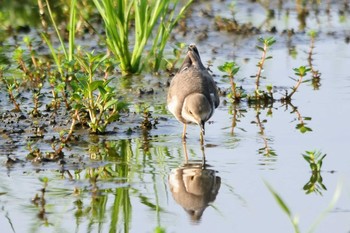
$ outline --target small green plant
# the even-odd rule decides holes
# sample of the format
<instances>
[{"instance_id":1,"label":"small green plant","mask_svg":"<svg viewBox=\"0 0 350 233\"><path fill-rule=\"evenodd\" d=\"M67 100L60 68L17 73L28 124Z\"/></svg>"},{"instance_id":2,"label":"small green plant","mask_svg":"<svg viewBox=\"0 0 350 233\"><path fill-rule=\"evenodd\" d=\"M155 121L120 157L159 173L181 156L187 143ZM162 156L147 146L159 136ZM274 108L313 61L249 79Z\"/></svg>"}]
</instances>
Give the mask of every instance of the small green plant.
<instances>
[{"instance_id":1,"label":"small green plant","mask_svg":"<svg viewBox=\"0 0 350 233\"><path fill-rule=\"evenodd\" d=\"M286 96L282 98L282 101L290 102L292 97L298 89L300 85L303 81L303 76L304 78L311 69L305 66L301 66L298 68L294 68L295 75L299 76L299 77L294 87L292 87L292 89L291 93L287 94L286 95Z\"/></svg>"},{"instance_id":2,"label":"small green plant","mask_svg":"<svg viewBox=\"0 0 350 233\"><path fill-rule=\"evenodd\" d=\"M17 100L19 95L20 95L19 86L20 84L15 78L6 80L7 79L3 78L2 79L5 84L7 88L8 95L10 100L14 106L15 107L14 111L17 112L21 112L20 104Z\"/></svg>"},{"instance_id":3,"label":"small green plant","mask_svg":"<svg viewBox=\"0 0 350 233\"><path fill-rule=\"evenodd\" d=\"M174 71L175 68L177 63L180 59L184 49L187 48L186 43L179 42L177 43L176 43L173 49L173 53L174 57L173 59L168 59L164 58L165 62L166 60L167 66L166 64L166 69L171 72Z\"/></svg>"},{"instance_id":4,"label":"small green plant","mask_svg":"<svg viewBox=\"0 0 350 233\"><path fill-rule=\"evenodd\" d=\"M234 62L225 62L224 65L218 67L219 70L226 73L230 80L232 94L230 95L234 103L235 102L239 102L242 97L242 93L237 90L237 87L234 77L239 70L241 68Z\"/></svg>"},{"instance_id":5,"label":"small green plant","mask_svg":"<svg viewBox=\"0 0 350 233\"><path fill-rule=\"evenodd\" d=\"M37 89L34 89L33 92L33 99L34 107L32 111L31 110L31 115L34 117L40 117L41 115L41 114L39 110L40 105L39 98L42 96L41 91L42 85L41 82Z\"/></svg>"},{"instance_id":6,"label":"small green plant","mask_svg":"<svg viewBox=\"0 0 350 233\"><path fill-rule=\"evenodd\" d=\"M88 124L92 133L103 133L109 123L115 121L119 118L119 114L121 110L125 109L126 105L124 102L118 100L115 95L115 88L111 87L109 84L112 79L102 80L94 80L94 75L97 69L106 58L106 56L102 57L102 55L96 55L92 52L84 55L79 54L75 57L84 72L76 74L76 79L71 82L71 86L73 90L71 98L73 102L73 109L82 113L87 112L88 114ZM76 111L75 111L73 121L76 117Z\"/></svg>"},{"instance_id":7,"label":"small green plant","mask_svg":"<svg viewBox=\"0 0 350 233\"><path fill-rule=\"evenodd\" d=\"M258 69L257 73L255 76L255 96L258 100L261 94L259 88L260 84L260 80L264 65L265 61L272 58L272 56L267 56L268 49L273 45L276 41L274 37L262 38L260 37L258 40L259 44L255 47L258 49L262 51L262 55L257 65Z\"/></svg>"},{"instance_id":8,"label":"small green plant","mask_svg":"<svg viewBox=\"0 0 350 233\"><path fill-rule=\"evenodd\" d=\"M158 123L158 119L157 117L153 117L152 112L151 110L150 112L150 106L147 104L138 104L140 105L136 105L135 108L137 113L142 114L143 119L140 125L141 129L145 131L148 131L154 128L156 128L156 126Z\"/></svg>"}]
</instances>

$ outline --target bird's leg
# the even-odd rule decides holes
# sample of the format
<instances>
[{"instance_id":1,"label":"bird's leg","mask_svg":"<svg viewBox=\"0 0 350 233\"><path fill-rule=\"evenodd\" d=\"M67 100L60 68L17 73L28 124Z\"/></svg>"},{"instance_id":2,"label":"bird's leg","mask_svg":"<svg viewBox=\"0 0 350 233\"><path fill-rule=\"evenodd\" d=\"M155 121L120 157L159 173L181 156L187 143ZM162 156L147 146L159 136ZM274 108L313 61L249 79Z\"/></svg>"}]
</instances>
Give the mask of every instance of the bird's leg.
<instances>
[{"instance_id":1,"label":"bird's leg","mask_svg":"<svg viewBox=\"0 0 350 233\"><path fill-rule=\"evenodd\" d=\"M182 137L183 141L186 142L186 129L187 125L185 122L184 125Z\"/></svg>"},{"instance_id":2,"label":"bird's leg","mask_svg":"<svg viewBox=\"0 0 350 233\"><path fill-rule=\"evenodd\" d=\"M204 133L202 130L200 133L200 142L202 148L204 144Z\"/></svg>"},{"instance_id":3,"label":"bird's leg","mask_svg":"<svg viewBox=\"0 0 350 233\"><path fill-rule=\"evenodd\" d=\"M185 157L185 164L188 164L188 155L186 142L184 140L183 144L183 148Z\"/></svg>"},{"instance_id":4,"label":"bird's leg","mask_svg":"<svg viewBox=\"0 0 350 233\"><path fill-rule=\"evenodd\" d=\"M202 168L205 169L206 167L206 161L205 150L203 144L201 145L202 157Z\"/></svg>"}]
</instances>

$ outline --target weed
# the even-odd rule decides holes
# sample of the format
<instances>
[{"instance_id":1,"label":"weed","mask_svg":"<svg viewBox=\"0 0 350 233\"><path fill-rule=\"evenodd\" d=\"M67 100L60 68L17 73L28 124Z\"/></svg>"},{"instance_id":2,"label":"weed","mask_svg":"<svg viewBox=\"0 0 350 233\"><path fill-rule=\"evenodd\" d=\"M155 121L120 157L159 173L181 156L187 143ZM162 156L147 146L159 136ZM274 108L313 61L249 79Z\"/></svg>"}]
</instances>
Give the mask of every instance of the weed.
<instances>
[{"instance_id":1,"label":"weed","mask_svg":"<svg viewBox=\"0 0 350 233\"><path fill-rule=\"evenodd\" d=\"M41 115L41 113L39 111L40 104L39 99L42 95L41 93L42 83L38 88L33 90L33 99L34 107L32 111L31 110L31 115L34 117L40 117Z\"/></svg>"},{"instance_id":2,"label":"weed","mask_svg":"<svg viewBox=\"0 0 350 233\"><path fill-rule=\"evenodd\" d=\"M285 95L287 96L283 97L282 98L282 102L290 102L291 100L291 98L295 93L299 87L300 85L303 81L303 76L304 78L311 69L307 67L303 66L298 67L300 68L294 68L295 75L299 76L299 77L295 85L292 89L291 93Z\"/></svg>"},{"instance_id":3,"label":"weed","mask_svg":"<svg viewBox=\"0 0 350 233\"><path fill-rule=\"evenodd\" d=\"M92 133L101 133L105 132L107 125L112 122L117 120L119 117L119 112L126 108L126 104L125 103L115 98L115 88L108 85L112 79L104 80L94 80L94 75L97 69L106 58L106 56L102 57L102 55L96 55L93 52L89 53L85 53L85 56L78 55L75 57L85 73L76 73L76 79L71 82L71 86L73 90L71 98L73 102L73 109L82 112L87 112L89 117L88 124Z\"/></svg>"},{"instance_id":4,"label":"weed","mask_svg":"<svg viewBox=\"0 0 350 233\"><path fill-rule=\"evenodd\" d=\"M232 94L230 96L234 103L235 102L239 102L242 97L242 91L241 93L238 89L237 91L237 86L235 82L234 77L239 70L241 68L234 62L225 62L224 65L218 67L219 70L226 73L230 80Z\"/></svg>"},{"instance_id":5,"label":"weed","mask_svg":"<svg viewBox=\"0 0 350 233\"><path fill-rule=\"evenodd\" d=\"M15 108L14 111L17 112L21 112L20 104L19 103L17 100L18 96L20 95L19 88L20 83L15 79L16 78L6 80L5 78L2 78L2 80L5 84L6 85L9 98L12 103L12 105L13 103Z\"/></svg>"},{"instance_id":6,"label":"weed","mask_svg":"<svg viewBox=\"0 0 350 233\"><path fill-rule=\"evenodd\" d=\"M173 51L174 59L168 59L164 58L167 64L166 67L168 71L173 72L175 68L178 61L179 61L184 49L187 48L186 43L183 43L180 42L176 43L173 49Z\"/></svg>"},{"instance_id":7,"label":"weed","mask_svg":"<svg viewBox=\"0 0 350 233\"><path fill-rule=\"evenodd\" d=\"M276 41L273 37L263 38L260 37L258 40L259 44L255 47L258 49L262 51L262 55L257 65L258 69L257 73L255 77L255 98L258 99L260 98L261 94L259 89L260 83L261 74L264 66L265 61L272 58L272 56L267 56L267 52L268 50Z\"/></svg>"}]
</instances>

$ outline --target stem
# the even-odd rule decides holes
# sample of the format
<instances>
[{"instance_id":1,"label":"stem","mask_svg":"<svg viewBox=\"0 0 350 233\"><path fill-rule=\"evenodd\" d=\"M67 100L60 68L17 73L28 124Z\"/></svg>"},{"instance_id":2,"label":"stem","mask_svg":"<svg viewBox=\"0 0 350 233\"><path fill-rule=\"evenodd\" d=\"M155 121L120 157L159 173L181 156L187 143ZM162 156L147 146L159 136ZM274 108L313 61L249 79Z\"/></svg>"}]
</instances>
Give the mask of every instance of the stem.
<instances>
[{"instance_id":1,"label":"stem","mask_svg":"<svg viewBox=\"0 0 350 233\"><path fill-rule=\"evenodd\" d=\"M292 89L292 92L285 98L288 100L290 100L293 94L296 92L302 81L303 75L300 75L298 80L296 84Z\"/></svg>"},{"instance_id":2,"label":"stem","mask_svg":"<svg viewBox=\"0 0 350 233\"><path fill-rule=\"evenodd\" d=\"M231 73L230 78L231 89L233 94L233 98L235 101L237 97L236 94L236 90L234 81L234 77Z\"/></svg>"},{"instance_id":3,"label":"stem","mask_svg":"<svg viewBox=\"0 0 350 233\"><path fill-rule=\"evenodd\" d=\"M258 64L259 69L258 70L257 74L256 75L255 92L257 99L258 97L259 86L261 74L263 67L266 57L267 49L267 45L268 44L264 43L263 52L262 56Z\"/></svg>"},{"instance_id":4,"label":"stem","mask_svg":"<svg viewBox=\"0 0 350 233\"><path fill-rule=\"evenodd\" d=\"M9 91L9 97L11 101L15 106L15 110L13 111L20 112L21 112L20 105L17 103L13 94L12 91Z\"/></svg>"},{"instance_id":5,"label":"stem","mask_svg":"<svg viewBox=\"0 0 350 233\"><path fill-rule=\"evenodd\" d=\"M67 142L72 135L74 130L76 121L78 118L79 111L76 109L72 117L72 121L69 132L66 138L62 140L65 144Z\"/></svg>"}]
</instances>

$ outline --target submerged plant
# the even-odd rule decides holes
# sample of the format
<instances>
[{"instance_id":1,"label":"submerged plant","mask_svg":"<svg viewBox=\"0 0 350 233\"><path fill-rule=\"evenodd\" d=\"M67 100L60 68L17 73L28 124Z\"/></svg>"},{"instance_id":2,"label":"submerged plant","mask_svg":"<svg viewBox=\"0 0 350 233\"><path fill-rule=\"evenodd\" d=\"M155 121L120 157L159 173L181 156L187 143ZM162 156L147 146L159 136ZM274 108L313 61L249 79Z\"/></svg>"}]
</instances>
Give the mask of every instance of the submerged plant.
<instances>
[{"instance_id":1,"label":"submerged plant","mask_svg":"<svg viewBox=\"0 0 350 233\"><path fill-rule=\"evenodd\" d=\"M185 11L193 1L191 0L186 3L176 15L175 10L179 0L172 1L168 0L117 0L93 0L105 24L107 40L107 45L117 58L120 63L121 70L125 73L137 73L141 71L144 65L143 54L145 48L151 36L155 35L150 53L155 59L154 69L158 69L165 45L173 28L179 19L184 15ZM130 37L132 29L134 37L133 48L130 51Z\"/></svg>"}]
</instances>

